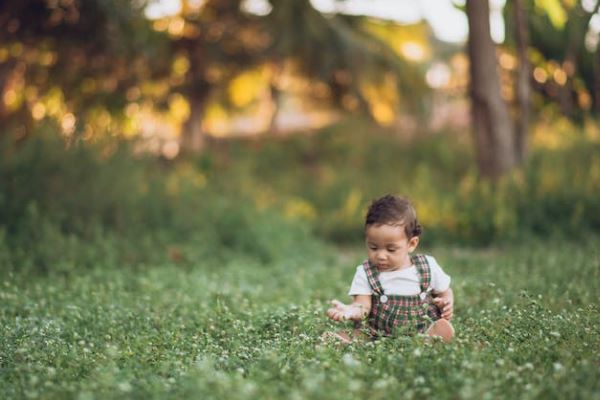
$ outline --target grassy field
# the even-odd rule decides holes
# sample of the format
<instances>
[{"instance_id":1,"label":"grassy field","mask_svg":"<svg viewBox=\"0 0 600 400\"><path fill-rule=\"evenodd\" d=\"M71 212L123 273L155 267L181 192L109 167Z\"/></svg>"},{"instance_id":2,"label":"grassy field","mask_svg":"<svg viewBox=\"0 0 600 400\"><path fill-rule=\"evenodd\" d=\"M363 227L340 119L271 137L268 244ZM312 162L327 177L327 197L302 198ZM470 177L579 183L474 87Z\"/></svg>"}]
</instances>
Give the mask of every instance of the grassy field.
<instances>
[{"instance_id":1,"label":"grassy field","mask_svg":"<svg viewBox=\"0 0 600 400\"><path fill-rule=\"evenodd\" d=\"M453 278L457 337L453 344L427 343L417 336L344 346L320 341L323 332L339 327L323 318L328 298L344 298L355 267L362 260L362 248L327 249L321 254L308 254L265 265L233 256L219 263L198 261L186 268L165 264L134 268L94 268L67 275L57 273L36 277L6 274L0 280L0 398L109 398L330 399L367 398L374 399L434 397L443 399L528 398L600 398L600 307L597 302L600 285L600 239L594 237L585 242L535 242L507 247L480 249L440 247L424 250L433 255Z\"/></svg>"}]
</instances>

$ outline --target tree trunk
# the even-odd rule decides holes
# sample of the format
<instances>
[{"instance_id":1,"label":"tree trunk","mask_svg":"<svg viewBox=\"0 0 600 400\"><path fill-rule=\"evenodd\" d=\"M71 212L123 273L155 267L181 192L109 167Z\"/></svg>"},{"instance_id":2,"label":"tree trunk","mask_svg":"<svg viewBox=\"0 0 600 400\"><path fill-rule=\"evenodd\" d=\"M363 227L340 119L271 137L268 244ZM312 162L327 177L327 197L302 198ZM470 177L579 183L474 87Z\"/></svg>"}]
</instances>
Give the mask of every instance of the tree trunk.
<instances>
[{"instance_id":1,"label":"tree trunk","mask_svg":"<svg viewBox=\"0 0 600 400\"><path fill-rule=\"evenodd\" d=\"M279 131L279 127L277 123L278 118L280 109L281 98L281 94L278 88L274 84L270 84L269 90L272 108L272 112L269 121L268 131L272 134L277 134Z\"/></svg>"},{"instance_id":2,"label":"tree trunk","mask_svg":"<svg viewBox=\"0 0 600 400\"><path fill-rule=\"evenodd\" d=\"M593 97L594 109L596 114L600 119L600 40L597 45L596 50L593 61L594 73L594 88Z\"/></svg>"},{"instance_id":3,"label":"tree trunk","mask_svg":"<svg viewBox=\"0 0 600 400\"><path fill-rule=\"evenodd\" d=\"M529 44L529 39L527 23L524 13L523 4L522 0L515 0L513 5L516 31L516 41L518 64L516 84L517 105L518 107L515 128L515 151L518 164L522 164L525 158L527 151L527 136L529 128L530 112L530 65L527 55L527 51Z\"/></svg>"},{"instance_id":4,"label":"tree trunk","mask_svg":"<svg viewBox=\"0 0 600 400\"><path fill-rule=\"evenodd\" d=\"M177 42L179 47L185 49L189 62L189 68L186 74L186 87L187 85L186 98L189 103L190 112L188 118L183 124L180 139L180 147L183 153L198 153L204 150L206 142L206 138L202 128L203 118L207 101L211 92L211 85L206 79L206 61L208 58L205 45L196 38L188 39L184 38ZM184 11L188 12L190 6L188 1L183 1Z\"/></svg>"},{"instance_id":5,"label":"tree trunk","mask_svg":"<svg viewBox=\"0 0 600 400\"><path fill-rule=\"evenodd\" d=\"M470 92L472 108L472 126L475 142L478 167L482 176L495 180L503 173L513 168L516 164L515 150L512 125L509 116L507 106L501 96L495 47L490 35L489 5L487 0L467 0L466 5L469 27L468 51L470 59Z\"/></svg>"},{"instance_id":6,"label":"tree trunk","mask_svg":"<svg viewBox=\"0 0 600 400\"><path fill-rule=\"evenodd\" d=\"M206 138L202 128L202 123L206 98L206 95L193 93L188 97L190 109L190 113L182 128L181 137L181 149L185 152L196 153L200 152L204 149Z\"/></svg>"},{"instance_id":7,"label":"tree trunk","mask_svg":"<svg viewBox=\"0 0 600 400\"><path fill-rule=\"evenodd\" d=\"M267 132L271 134L278 134L279 128L277 121L281 107L281 92L279 85L283 68L280 62L272 62L270 66L269 86L268 95L268 100L270 104L270 111L271 111L267 128Z\"/></svg>"}]
</instances>

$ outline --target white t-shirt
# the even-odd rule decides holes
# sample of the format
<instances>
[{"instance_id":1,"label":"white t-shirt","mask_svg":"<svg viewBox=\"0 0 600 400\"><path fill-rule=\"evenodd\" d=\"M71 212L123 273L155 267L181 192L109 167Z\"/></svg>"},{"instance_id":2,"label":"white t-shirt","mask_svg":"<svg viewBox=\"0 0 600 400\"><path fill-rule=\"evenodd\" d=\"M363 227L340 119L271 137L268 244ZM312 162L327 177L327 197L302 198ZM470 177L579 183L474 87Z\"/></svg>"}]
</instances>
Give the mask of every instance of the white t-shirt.
<instances>
[{"instance_id":1,"label":"white t-shirt","mask_svg":"<svg viewBox=\"0 0 600 400\"><path fill-rule=\"evenodd\" d=\"M385 295L418 295L421 291L419 277L416 266L412 265L410 267L392 271L379 272L379 279ZM434 258L427 255L426 258L429 264L431 273L431 278L430 287L435 292L442 292L448 289L450 284L451 279L442 269ZM349 291L349 295L369 295L373 294L366 275L363 265L358 265Z\"/></svg>"}]
</instances>

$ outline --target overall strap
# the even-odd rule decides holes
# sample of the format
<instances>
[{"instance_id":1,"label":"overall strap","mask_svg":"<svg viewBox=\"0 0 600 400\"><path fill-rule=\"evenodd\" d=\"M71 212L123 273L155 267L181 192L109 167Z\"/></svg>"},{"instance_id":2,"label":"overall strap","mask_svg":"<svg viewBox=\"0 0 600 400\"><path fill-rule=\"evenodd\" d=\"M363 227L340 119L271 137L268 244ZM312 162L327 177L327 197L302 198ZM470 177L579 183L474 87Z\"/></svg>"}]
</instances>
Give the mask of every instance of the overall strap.
<instances>
[{"instance_id":1,"label":"overall strap","mask_svg":"<svg viewBox=\"0 0 600 400\"><path fill-rule=\"evenodd\" d=\"M367 259L363 264L364 269L370 286L373 291L375 295L380 295L384 294L383 289L379 280L379 273L376 267L372 265Z\"/></svg>"},{"instance_id":2,"label":"overall strap","mask_svg":"<svg viewBox=\"0 0 600 400\"><path fill-rule=\"evenodd\" d=\"M411 256L411 261L416 267L419 276L421 291L422 293L427 292L430 287L431 279L431 270L429 264L425 255L421 254L416 254Z\"/></svg>"}]
</instances>

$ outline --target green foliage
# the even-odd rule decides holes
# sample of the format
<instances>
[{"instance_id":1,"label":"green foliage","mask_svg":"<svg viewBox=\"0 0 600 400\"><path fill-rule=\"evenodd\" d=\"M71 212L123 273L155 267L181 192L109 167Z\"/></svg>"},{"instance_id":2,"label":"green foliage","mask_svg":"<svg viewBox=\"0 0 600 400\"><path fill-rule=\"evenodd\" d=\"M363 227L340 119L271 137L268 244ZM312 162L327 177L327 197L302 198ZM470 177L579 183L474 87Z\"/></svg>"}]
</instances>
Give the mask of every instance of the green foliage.
<instances>
[{"instance_id":1,"label":"green foliage","mask_svg":"<svg viewBox=\"0 0 600 400\"><path fill-rule=\"evenodd\" d=\"M348 120L313 135L299 135L259 142L231 141L225 150L214 150L213 159L214 165L230 184L240 187L251 197L259 199L269 196L271 205L285 212L299 202L304 204L304 211L297 214L298 219L311 221L314 231L329 240L344 242L362 239L362 228L364 213L371 199L386 193L404 194L413 199L425 231L424 239L429 243L440 242L482 244L520 239L533 235L541 237L556 236L578 238L600 230L598 190L600 186L599 142L575 131L559 148L535 146L525 166L502 179L495 186L479 178L468 143L450 132L408 140L356 120Z\"/></svg>"},{"instance_id":2,"label":"green foliage","mask_svg":"<svg viewBox=\"0 0 600 400\"><path fill-rule=\"evenodd\" d=\"M41 116L59 123L66 112L90 118L100 109L109 111L114 115L122 114L124 106L129 102L140 99L140 85L165 74L169 64L164 61L170 58L166 48L166 38L152 29L151 24L142 14L147 1L90 0L61 2L38 0L21 1L7 0L0 3L0 19L4 22L0 34L0 92L3 96L15 90L17 101L0 105L3 126L26 130L20 133L32 135L38 122L33 118L35 105L43 105L46 111Z\"/></svg>"},{"instance_id":3,"label":"green foliage","mask_svg":"<svg viewBox=\"0 0 600 400\"><path fill-rule=\"evenodd\" d=\"M301 398L337 399L360 398L383 399L399 395L407 400L434 396L441 399L522 398L594 398L599 391L600 333L600 311L596 301L599 285L600 262L597 237L575 244L562 241L538 242L479 250L436 248L432 253L452 276L456 300L455 325L458 334L453 344L428 343L419 337L403 337L347 346L320 340L322 333L344 326L327 321L323 313L331 297L344 296L356 265L364 255L361 248L350 249L340 258L322 259L317 251L307 258L266 265L235 256L221 262L199 260L192 270L166 265L156 265L141 271L103 266L65 277L57 273L35 278L21 274L5 274L0 281L0 323L4 329L0 339L0 398L206 398L210 399Z\"/></svg>"},{"instance_id":4,"label":"green foliage","mask_svg":"<svg viewBox=\"0 0 600 400\"><path fill-rule=\"evenodd\" d=\"M0 261L10 269L66 272L99 264L145 265L163 261L190 267L200 258L223 259L239 254L264 263L307 254L317 246L310 232L339 244L362 241L363 217L370 200L385 193L400 193L412 197L425 230L422 243L485 244L522 240L531 236L578 239L600 230L600 202L597 195L600 184L599 143L576 133L558 149L535 147L525 168L503 178L495 187L477 177L468 145L443 134L408 140L353 119L311 135L293 135L276 139L247 141L232 140L202 156L169 163L133 153L134 143L112 142L72 146L65 150L63 142L48 134L15 146L6 140L0 147L0 245L6 249Z\"/></svg>"},{"instance_id":5,"label":"green foliage","mask_svg":"<svg viewBox=\"0 0 600 400\"><path fill-rule=\"evenodd\" d=\"M204 258L223 259L234 254L265 262L301 254L316 245L300 222L286 221L279 215L257 210L251 201L231 188L218 190L206 182L206 173L185 162L170 166L163 165L155 159L132 155L132 145L124 142L73 146L65 150L63 142L52 136L42 136L16 146L6 141L0 147L0 230L0 245L7 250L0 260L9 269L40 271L60 270L65 272L97 265L100 259L106 265L140 265L166 261L189 266L193 260Z\"/></svg>"},{"instance_id":6,"label":"green foliage","mask_svg":"<svg viewBox=\"0 0 600 400\"><path fill-rule=\"evenodd\" d=\"M580 123L589 112L597 113L597 105L600 101L597 97L594 85L598 63L594 55L597 54L596 45L591 47L588 38L593 36L590 22L600 7L596 1L587 4L577 1L562 2L555 0L528 0L521 2L526 20L526 25L529 41L529 61L533 68L548 74L548 78L539 79L539 76L531 80L533 89L537 94L533 103L538 110L551 105L560 109L560 113ZM507 2L503 12L506 23L506 44L510 49L515 47L515 33L514 2ZM553 76L554 71L561 71L567 74L565 83Z\"/></svg>"},{"instance_id":7,"label":"green foliage","mask_svg":"<svg viewBox=\"0 0 600 400\"><path fill-rule=\"evenodd\" d=\"M263 23L273 42L266 53L269 58L279 64L292 60L295 69L310 80L327 86L330 90L332 103L355 112L360 111L377 118L369 108L369 103L374 101L365 90L365 86L394 88L393 93L420 93L420 96L402 96L402 104L390 103L394 110L399 107L410 108L412 113L422 111L420 99L428 95L428 88L425 84L423 71L392 50L392 46L379 38L368 27L364 17L339 14L326 15L316 10L308 0L287 1L269 0L273 10L264 19ZM344 103L344 98L351 98L357 103L355 107L347 107ZM379 89L376 96L379 102L384 98L383 90ZM385 31L385 26L381 23L378 30Z\"/></svg>"}]
</instances>

